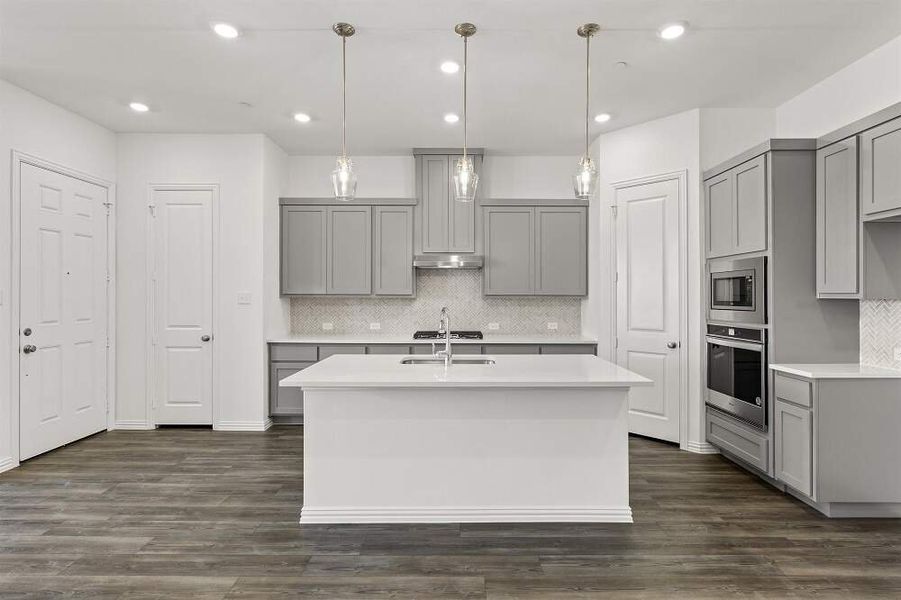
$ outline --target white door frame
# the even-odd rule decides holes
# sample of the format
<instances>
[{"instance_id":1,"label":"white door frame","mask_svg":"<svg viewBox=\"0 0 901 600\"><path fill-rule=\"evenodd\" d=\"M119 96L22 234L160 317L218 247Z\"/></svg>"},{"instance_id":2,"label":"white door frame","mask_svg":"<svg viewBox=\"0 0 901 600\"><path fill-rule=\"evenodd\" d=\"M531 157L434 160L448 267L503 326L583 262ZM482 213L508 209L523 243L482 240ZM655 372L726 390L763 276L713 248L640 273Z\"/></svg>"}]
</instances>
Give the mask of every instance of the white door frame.
<instances>
[{"instance_id":1,"label":"white door frame","mask_svg":"<svg viewBox=\"0 0 901 600\"><path fill-rule=\"evenodd\" d=\"M156 334L156 316L155 289L153 278L155 272L156 236L154 193L158 191L212 191L211 223L212 229L212 330L211 334L213 342L211 349L212 355L212 425L215 430L220 423L220 410L217 400L219 393L219 354L216 350L216 336L219 330L219 312L217 305L219 282L219 183L201 184L167 184L150 184L148 191L147 210L146 266L146 278L147 308L145 328L146 340L146 367L145 410L147 415L147 428L157 428L154 402L156 375L154 338Z\"/></svg>"},{"instance_id":2,"label":"white door frame","mask_svg":"<svg viewBox=\"0 0 901 600\"><path fill-rule=\"evenodd\" d=\"M654 183L676 181L678 186L679 276L679 338L680 343L679 364L679 444L681 449L688 450L688 439L689 417L688 408L689 390L688 361L690 352L695 351L688 342L688 307L688 220L686 199L688 174L687 170L678 171L617 182L611 184L614 191L612 209L616 210L616 191L627 188ZM615 362L615 341L617 334L617 286L613 284L610 288L611 316L610 345ZM609 236L611 249L610 255L610 273L615 275L617 271L617 252L616 221L614 217L610 222Z\"/></svg>"},{"instance_id":3,"label":"white door frame","mask_svg":"<svg viewBox=\"0 0 901 600\"><path fill-rule=\"evenodd\" d=\"M106 189L108 209L107 217L107 257L106 261L107 277L107 384L106 396L107 430L112 429L115 421L116 389L116 268L116 218L115 183L17 150L11 150L11 232L10 343L10 413L12 463L9 467L18 466L20 455L20 365L19 332L21 328L20 286L21 256L21 186L20 173L22 165L30 165L89 183Z\"/></svg>"}]
</instances>

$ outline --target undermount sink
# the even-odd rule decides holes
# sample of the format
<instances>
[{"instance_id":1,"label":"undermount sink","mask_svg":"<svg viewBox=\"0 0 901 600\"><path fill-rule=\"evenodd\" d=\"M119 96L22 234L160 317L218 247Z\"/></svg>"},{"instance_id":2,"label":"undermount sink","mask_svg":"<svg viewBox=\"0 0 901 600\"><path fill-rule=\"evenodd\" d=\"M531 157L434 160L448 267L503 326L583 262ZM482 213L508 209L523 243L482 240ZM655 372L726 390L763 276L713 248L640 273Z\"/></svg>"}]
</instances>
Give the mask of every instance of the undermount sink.
<instances>
[{"instance_id":1,"label":"undermount sink","mask_svg":"<svg viewBox=\"0 0 901 600\"><path fill-rule=\"evenodd\" d=\"M490 365L495 364L495 359L484 357L453 357L451 363L459 365ZM401 364L410 365L444 365L445 361L443 358L427 357L407 357L401 360Z\"/></svg>"}]
</instances>

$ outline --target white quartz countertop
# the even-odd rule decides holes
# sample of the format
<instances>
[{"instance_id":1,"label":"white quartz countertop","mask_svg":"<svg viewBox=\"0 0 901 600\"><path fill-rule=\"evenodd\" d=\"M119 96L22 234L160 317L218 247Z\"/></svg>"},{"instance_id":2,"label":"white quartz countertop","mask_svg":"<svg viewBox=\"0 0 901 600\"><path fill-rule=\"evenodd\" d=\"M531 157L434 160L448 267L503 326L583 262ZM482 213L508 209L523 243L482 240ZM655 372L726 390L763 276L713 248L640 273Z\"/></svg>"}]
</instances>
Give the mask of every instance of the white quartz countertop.
<instances>
[{"instance_id":1,"label":"white quartz countertop","mask_svg":"<svg viewBox=\"0 0 901 600\"><path fill-rule=\"evenodd\" d=\"M652 381L607 361L590 355L485 355L496 363L487 365L455 364L446 369L443 365L407 365L400 362L406 357L399 355L334 355L282 380L279 385L287 387L324 388L362 387L367 388L428 387L470 387L474 388L497 387L563 388L594 387L605 388L651 385Z\"/></svg>"},{"instance_id":2,"label":"white quartz countertop","mask_svg":"<svg viewBox=\"0 0 901 600\"><path fill-rule=\"evenodd\" d=\"M769 365L772 370L809 379L878 379L901 378L901 370L897 370L856 363L810 364L798 364L781 363Z\"/></svg>"},{"instance_id":3,"label":"white quartz countertop","mask_svg":"<svg viewBox=\"0 0 901 600\"><path fill-rule=\"evenodd\" d=\"M362 345L377 344L430 344L432 340L414 340L412 335L400 335L325 334L321 335L303 335L279 337L268 339L269 343L290 343L323 345L334 344L358 344ZM452 340L452 344L545 344L549 345L558 344L598 344L597 338L580 336L524 335L485 334L482 340Z\"/></svg>"}]
</instances>

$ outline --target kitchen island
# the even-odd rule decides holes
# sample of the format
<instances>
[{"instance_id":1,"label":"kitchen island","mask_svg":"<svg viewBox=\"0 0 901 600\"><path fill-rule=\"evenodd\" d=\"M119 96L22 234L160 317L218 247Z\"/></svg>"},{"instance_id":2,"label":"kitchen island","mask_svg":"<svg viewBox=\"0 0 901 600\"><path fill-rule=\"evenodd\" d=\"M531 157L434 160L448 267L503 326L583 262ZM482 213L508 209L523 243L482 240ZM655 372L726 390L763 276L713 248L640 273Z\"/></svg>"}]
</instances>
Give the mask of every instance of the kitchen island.
<instances>
[{"instance_id":1,"label":"kitchen island","mask_svg":"<svg viewBox=\"0 0 901 600\"><path fill-rule=\"evenodd\" d=\"M281 386L304 388L304 501L300 523L533 522L632 522L628 485L628 392L631 386L650 385L651 381L597 357L586 355L512 355L455 357L450 367L424 356L334 355L280 381Z\"/></svg>"}]
</instances>

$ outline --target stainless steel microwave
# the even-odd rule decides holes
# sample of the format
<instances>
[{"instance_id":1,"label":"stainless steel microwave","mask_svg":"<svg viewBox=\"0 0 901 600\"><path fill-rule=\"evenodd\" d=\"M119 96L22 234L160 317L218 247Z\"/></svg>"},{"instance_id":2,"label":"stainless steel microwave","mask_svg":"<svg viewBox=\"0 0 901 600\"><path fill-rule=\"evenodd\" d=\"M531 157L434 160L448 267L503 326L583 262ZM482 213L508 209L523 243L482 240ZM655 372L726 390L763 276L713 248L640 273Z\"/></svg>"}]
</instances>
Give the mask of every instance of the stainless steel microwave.
<instances>
[{"instance_id":1,"label":"stainless steel microwave","mask_svg":"<svg viewBox=\"0 0 901 600\"><path fill-rule=\"evenodd\" d=\"M760 257L742 259L725 259L708 261L708 276L709 282L707 320L713 322L752 324L767 324L766 299L766 257Z\"/></svg>"}]
</instances>

